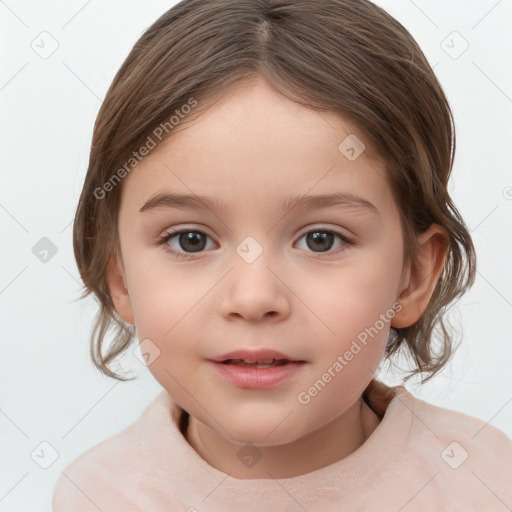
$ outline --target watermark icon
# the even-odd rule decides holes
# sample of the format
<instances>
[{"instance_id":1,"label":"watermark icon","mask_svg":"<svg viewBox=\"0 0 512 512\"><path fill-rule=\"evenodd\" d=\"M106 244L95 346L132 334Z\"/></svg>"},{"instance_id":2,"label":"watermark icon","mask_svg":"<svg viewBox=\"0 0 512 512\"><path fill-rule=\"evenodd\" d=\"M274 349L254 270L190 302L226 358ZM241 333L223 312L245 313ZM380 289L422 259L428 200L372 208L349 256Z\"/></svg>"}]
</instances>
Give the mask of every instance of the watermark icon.
<instances>
[{"instance_id":1,"label":"watermark icon","mask_svg":"<svg viewBox=\"0 0 512 512\"><path fill-rule=\"evenodd\" d=\"M59 454L55 448L47 441L42 441L31 453L31 457L37 465L43 469L47 469L59 458Z\"/></svg>"},{"instance_id":2,"label":"watermark icon","mask_svg":"<svg viewBox=\"0 0 512 512\"><path fill-rule=\"evenodd\" d=\"M252 236L248 236L237 246L236 251L239 256L247 263L253 263L263 252L263 248Z\"/></svg>"},{"instance_id":3,"label":"watermark icon","mask_svg":"<svg viewBox=\"0 0 512 512\"><path fill-rule=\"evenodd\" d=\"M47 31L43 31L32 41L30 46L35 53L41 58L45 60L49 58L59 48L59 44L57 40Z\"/></svg>"},{"instance_id":4,"label":"watermark icon","mask_svg":"<svg viewBox=\"0 0 512 512\"><path fill-rule=\"evenodd\" d=\"M262 458L262 452L255 446L251 443L246 443L237 453L237 457L246 467L251 468Z\"/></svg>"},{"instance_id":5,"label":"watermark icon","mask_svg":"<svg viewBox=\"0 0 512 512\"><path fill-rule=\"evenodd\" d=\"M339 144L338 148L341 153L350 161L354 161L364 152L366 148L364 143L354 134L350 134Z\"/></svg>"},{"instance_id":6,"label":"watermark icon","mask_svg":"<svg viewBox=\"0 0 512 512\"><path fill-rule=\"evenodd\" d=\"M190 98L187 103L174 111L176 115L172 115L168 121L162 123L152 131L152 135L148 136L145 143L140 147L138 151L133 152L132 156L100 187L95 188L93 194L95 198L100 200L105 198L106 194L114 189L126 175L130 173L143 158L148 155L150 151L156 147L157 143L155 139L162 141L163 137L176 127L185 116L190 113L193 107L197 106L198 102L194 98Z\"/></svg>"},{"instance_id":7,"label":"watermark icon","mask_svg":"<svg viewBox=\"0 0 512 512\"><path fill-rule=\"evenodd\" d=\"M508 186L504 188L502 192L505 199L508 200L512 200L512 186Z\"/></svg>"},{"instance_id":8,"label":"watermark icon","mask_svg":"<svg viewBox=\"0 0 512 512\"><path fill-rule=\"evenodd\" d=\"M133 354L137 360L145 366L149 366L159 357L161 352L157 345L149 338L145 338L144 340L140 342L139 347L134 348Z\"/></svg>"},{"instance_id":9,"label":"watermark icon","mask_svg":"<svg viewBox=\"0 0 512 512\"><path fill-rule=\"evenodd\" d=\"M32 252L42 263L46 263L52 259L58 251L57 247L50 239L46 237L42 237L32 248Z\"/></svg>"},{"instance_id":10,"label":"watermark icon","mask_svg":"<svg viewBox=\"0 0 512 512\"><path fill-rule=\"evenodd\" d=\"M469 456L468 452L457 442L453 440L441 453L441 457L452 469L456 469L462 465L466 461Z\"/></svg>"},{"instance_id":11,"label":"watermark icon","mask_svg":"<svg viewBox=\"0 0 512 512\"><path fill-rule=\"evenodd\" d=\"M374 325L366 328L358 334L357 339L352 341L350 348L343 353L343 355L339 355L334 363L323 373L321 377L317 380L306 390L300 392L297 397L300 404L305 405L309 404L312 398L316 397L326 386L334 378L341 372L368 343L368 337L374 338L394 317L403 308L400 302L395 302L385 313L381 313L378 320L375 321Z\"/></svg>"},{"instance_id":12,"label":"watermark icon","mask_svg":"<svg viewBox=\"0 0 512 512\"><path fill-rule=\"evenodd\" d=\"M441 43L441 47L445 52L450 57L454 60L458 59L469 47L468 41L457 31L452 31Z\"/></svg>"}]
</instances>

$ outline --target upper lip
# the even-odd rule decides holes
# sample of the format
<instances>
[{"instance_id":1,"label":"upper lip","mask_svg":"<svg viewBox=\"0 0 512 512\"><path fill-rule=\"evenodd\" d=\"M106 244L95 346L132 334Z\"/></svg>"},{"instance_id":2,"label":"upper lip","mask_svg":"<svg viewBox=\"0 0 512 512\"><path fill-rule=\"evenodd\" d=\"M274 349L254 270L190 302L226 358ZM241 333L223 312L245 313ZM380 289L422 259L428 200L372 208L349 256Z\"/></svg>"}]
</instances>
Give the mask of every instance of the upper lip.
<instances>
[{"instance_id":1,"label":"upper lip","mask_svg":"<svg viewBox=\"0 0 512 512\"><path fill-rule=\"evenodd\" d=\"M270 359L280 359L292 361L298 361L305 362L271 349L261 349L253 350L243 349L234 351L218 356L212 358L209 360L216 362L223 362L230 359L239 359L249 363Z\"/></svg>"}]
</instances>

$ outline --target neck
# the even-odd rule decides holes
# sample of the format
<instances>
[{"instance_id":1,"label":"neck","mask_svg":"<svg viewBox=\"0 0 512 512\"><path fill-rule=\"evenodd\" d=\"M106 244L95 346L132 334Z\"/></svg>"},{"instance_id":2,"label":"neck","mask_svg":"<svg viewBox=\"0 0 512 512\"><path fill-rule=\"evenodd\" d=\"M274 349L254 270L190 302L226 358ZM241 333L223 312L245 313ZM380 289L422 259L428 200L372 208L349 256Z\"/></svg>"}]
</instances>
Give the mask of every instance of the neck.
<instances>
[{"instance_id":1,"label":"neck","mask_svg":"<svg viewBox=\"0 0 512 512\"><path fill-rule=\"evenodd\" d=\"M270 446L257 446L262 458L253 467L240 469L241 464L232 464L243 445L224 438L191 416L185 436L188 442L207 463L234 478L245 479L272 478L290 478L302 475L332 464L346 457L359 448L373 432L380 422L379 418L368 406L362 398L336 419L304 437L284 445Z\"/></svg>"}]
</instances>

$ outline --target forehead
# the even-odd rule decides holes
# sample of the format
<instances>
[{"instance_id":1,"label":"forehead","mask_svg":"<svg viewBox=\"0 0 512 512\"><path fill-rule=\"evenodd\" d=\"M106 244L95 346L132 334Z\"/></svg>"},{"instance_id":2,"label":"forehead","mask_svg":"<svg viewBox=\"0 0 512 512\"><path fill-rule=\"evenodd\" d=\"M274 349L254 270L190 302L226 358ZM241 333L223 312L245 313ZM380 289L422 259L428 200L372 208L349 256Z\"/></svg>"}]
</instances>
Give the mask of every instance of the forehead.
<instances>
[{"instance_id":1,"label":"forehead","mask_svg":"<svg viewBox=\"0 0 512 512\"><path fill-rule=\"evenodd\" d=\"M256 206L292 195L309 194L324 194L335 191L356 193L385 203L391 196L386 180L384 163L371 155L368 140L349 122L333 112L319 112L293 102L274 90L262 80L234 85L197 117L176 132L139 163L123 183L123 202L128 201L140 209L149 196L161 191L166 187L178 192L216 197L228 206L235 203ZM349 159L343 151L354 141L361 141L366 147L356 159ZM359 152L363 146L359 146L354 149Z\"/></svg>"}]
</instances>

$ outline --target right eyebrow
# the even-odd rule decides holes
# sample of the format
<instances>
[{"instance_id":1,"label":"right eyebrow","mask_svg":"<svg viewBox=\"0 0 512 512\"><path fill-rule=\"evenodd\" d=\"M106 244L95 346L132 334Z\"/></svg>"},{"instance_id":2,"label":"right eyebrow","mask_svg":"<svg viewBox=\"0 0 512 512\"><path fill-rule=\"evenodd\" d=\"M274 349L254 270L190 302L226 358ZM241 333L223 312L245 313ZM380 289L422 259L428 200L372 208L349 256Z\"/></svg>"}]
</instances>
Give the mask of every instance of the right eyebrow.
<instances>
[{"instance_id":1,"label":"right eyebrow","mask_svg":"<svg viewBox=\"0 0 512 512\"><path fill-rule=\"evenodd\" d=\"M185 194L166 192L160 192L149 198L139 210L141 213L157 209L180 209L215 210L222 213L230 209L223 203L212 197L202 196L195 194Z\"/></svg>"}]
</instances>

